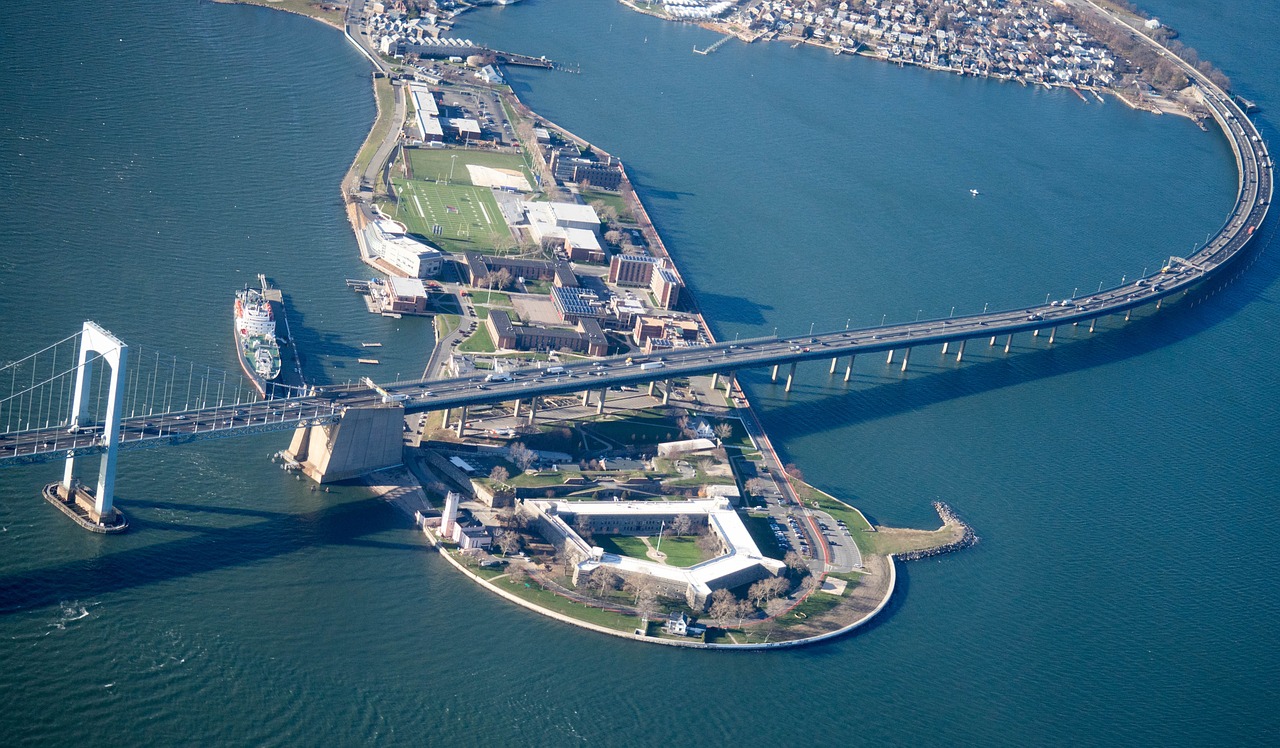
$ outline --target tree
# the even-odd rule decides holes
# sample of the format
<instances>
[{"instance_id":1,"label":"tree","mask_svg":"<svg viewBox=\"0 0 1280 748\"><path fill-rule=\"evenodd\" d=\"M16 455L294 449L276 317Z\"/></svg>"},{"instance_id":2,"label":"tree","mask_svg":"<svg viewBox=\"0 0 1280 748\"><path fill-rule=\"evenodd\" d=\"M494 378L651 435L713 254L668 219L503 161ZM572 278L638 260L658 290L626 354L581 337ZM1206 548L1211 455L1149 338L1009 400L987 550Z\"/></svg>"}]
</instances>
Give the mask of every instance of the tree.
<instances>
[{"instance_id":1,"label":"tree","mask_svg":"<svg viewBox=\"0 0 1280 748\"><path fill-rule=\"evenodd\" d=\"M714 432L717 437L722 440L729 438L733 433L733 426L727 422L720 422L714 427Z\"/></svg>"},{"instance_id":2,"label":"tree","mask_svg":"<svg viewBox=\"0 0 1280 748\"><path fill-rule=\"evenodd\" d=\"M786 553L783 560L784 562L795 576L803 576L809 572L808 565L803 556L793 550Z\"/></svg>"},{"instance_id":3,"label":"tree","mask_svg":"<svg viewBox=\"0 0 1280 748\"><path fill-rule=\"evenodd\" d=\"M499 530L495 536L495 542L505 556L519 551L522 545L521 537L518 533L508 530Z\"/></svg>"},{"instance_id":4,"label":"tree","mask_svg":"<svg viewBox=\"0 0 1280 748\"><path fill-rule=\"evenodd\" d=\"M721 628L725 628L729 622L738 615L738 600L728 589L721 589L713 592L710 599L711 604L708 612Z\"/></svg>"},{"instance_id":5,"label":"tree","mask_svg":"<svg viewBox=\"0 0 1280 748\"><path fill-rule=\"evenodd\" d=\"M648 585L640 590L636 598L635 606L642 614L647 616L653 614L657 607L657 599L658 601L657 589L655 585Z\"/></svg>"},{"instance_id":6,"label":"tree","mask_svg":"<svg viewBox=\"0 0 1280 748\"><path fill-rule=\"evenodd\" d=\"M489 478L493 481L500 483L505 483L509 477L509 473L505 467L500 465L494 467L489 474Z\"/></svg>"},{"instance_id":7,"label":"tree","mask_svg":"<svg viewBox=\"0 0 1280 748\"><path fill-rule=\"evenodd\" d=\"M623 240L623 232L616 230L607 231L604 236L606 242L614 246L620 246Z\"/></svg>"},{"instance_id":8,"label":"tree","mask_svg":"<svg viewBox=\"0 0 1280 748\"><path fill-rule=\"evenodd\" d=\"M700 534L696 543L697 547L704 552L710 554L715 554L721 552L721 545L718 536L709 529Z\"/></svg>"},{"instance_id":9,"label":"tree","mask_svg":"<svg viewBox=\"0 0 1280 748\"><path fill-rule=\"evenodd\" d=\"M773 487L772 481L761 477L753 477L744 484L747 492L754 496L759 497L769 493Z\"/></svg>"},{"instance_id":10,"label":"tree","mask_svg":"<svg viewBox=\"0 0 1280 748\"><path fill-rule=\"evenodd\" d=\"M676 515L671 524L671 528L675 535L679 537L689 533L692 529L692 519L687 515Z\"/></svg>"},{"instance_id":11,"label":"tree","mask_svg":"<svg viewBox=\"0 0 1280 748\"><path fill-rule=\"evenodd\" d=\"M576 518L573 526L576 533L589 543L592 536L592 524L588 516L584 514L579 514Z\"/></svg>"},{"instance_id":12,"label":"tree","mask_svg":"<svg viewBox=\"0 0 1280 748\"><path fill-rule=\"evenodd\" d=\"M516 442L510 446L508 450L510 458L522 471L527 470L536 461L538 456L536 452L530 449L520 442Z\"/></svg>"},{"instance_id":13,"label":"tree","mask_svg":"<svg viewBox=\"0 0 1280 748\"><path fill-rule=\"evenodd\" d=\"M616 590L619 586L621 579L617 573L606 567L602 566L597 568L590 573L590 579L591 585L597 589L599 596L603 597L607 591Z\"/></svg>"},{"instance_id":14,"label":"tree","mask_svg":"<svg viewBox=\"0 0 1280 748\"><path fill-rule=\"evenodd\" d=\"M512 505L511 507L504 507L498 510L495 515L501 527L508 528L515 526L517 523L517 509Z\"/></svg>"},{"instance_id":15,"label":"tree","mask_svg":"<svg viewBox=\"0 0 1280 748\"><path fill-rule=\"evenodd\" d=\"M789 476L800 481L805 481L804 475L800 469L793 463L789 463L784 466L784 472Z\"/></svg>"},{"instance_id":16,"label":"tree","mask_svg":"<svg viewBox=\"0 0 1280 748\"><path fill-rule=\"evenodd\" d=\"M748 598L753 602L755 606L763 608L765 602L782 596L789 590L789 584L785 578L779 577L771 577L752 584L748 589Z\"/></svg>"}]
</instances>

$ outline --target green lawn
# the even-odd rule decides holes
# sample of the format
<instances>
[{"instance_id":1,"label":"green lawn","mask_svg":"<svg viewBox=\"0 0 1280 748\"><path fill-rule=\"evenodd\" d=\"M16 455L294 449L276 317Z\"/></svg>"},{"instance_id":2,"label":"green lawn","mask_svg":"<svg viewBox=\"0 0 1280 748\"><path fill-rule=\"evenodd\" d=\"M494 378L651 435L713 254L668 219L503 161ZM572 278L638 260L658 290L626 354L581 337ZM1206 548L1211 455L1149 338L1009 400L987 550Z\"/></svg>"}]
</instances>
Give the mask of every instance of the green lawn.
<instances>
[{"instance_id":1,"label":"green lawn","mask_svg":"<svg viewBox=\"0 0 1280 748\"><path fill-rule=\"evenodd\" d=\"M482 306L475 306L475 312L478 319L483 320L488 319L489 311L488 307Z\"/></svg>"},{"instance_id":2,"label":"green lawn","mask_svg":"<svg viewBox=\"0 0 1280 748\"><path fill-rule=\"evenodd\" d=\"M458 350L462 352L475 353L490 353L495 351L495 347L491 338L487 325L477 325L476 331L465 341L458 346Z\"/></svg>"},{"instance_id":3,"label":"green lawn","mask_svg":"<svg viewBox=\"0 0 1280 748\"><path fill-rule=\"evenodd\" d=\"M689 567L712 557L697 546L697 538L690 536L678 537L668 536L661 539L660 551L667 555L666 565L681 567ZM648 549L640 537L626 536L611 536L601 535L594 538L595 542L607 552L648 561L646 554ZM650 542L656 545L658 540L651 537Z\"/></svg>"},{"instance_id":4,"label":"green lawn","mask_svg":"<svg viewBox=\"0 0 1280 748\"><path fill-rule=\"evenodd\" d=\"M473 298L475 303L493 306L512 306L512 302L509 295L501 292L493 291L487 290L475 290L471 292Z\"/></svg>"},{"instance_id":5,"label":"green lawn","mask_svg":"<svg viewBox=\"0 0 1280 748\"><path fill-rule=\"evenodd\" d=\"M417 180L392 179L400 201L381 205L381 210L407 226L409 232L419 235L451 252L476 251L489 253L509 249L516 244L490 190L469 185L447 184ZM440 225L442 233L436 236L432 230L435 225Z\"/></svg>"},{"instance_id":6,"label":"green lawn","mask_svg":"<svg viewBox=\"0 0 1280 748\"><path fill-rule=\"evenodd\" d=\"M534 186L534 181L522 157L514 154L496 153L466 150L436 149L406 149L411 173L416 180L443 181L447 180L453 184L469 186L473 184L466 168L468 164L519 172L523 175L530 186Z\"/></svg>"},{"instance_id":7,"label":"green lawn","mask_svg":"<svg viewBox=\"0 0 1280 748\"><path fill-rule=\"evenodd\" d=\"M623 631L633 631L638 624L638 618L577 603L544 589L534 582L514 582L508 577L493 583L502 589L539 606L583 621Z\"/></svg>"},{"instance_id":8,"label":"green lawn","mask_svg":"<svg viewBox=\"0 0 1280 748\"><path fill-rule=\"evenodd\" d=\"M612 207L620 217L629 216L630 212L623 197L619 194L593 191L585 191L580 193L584 201L589 205L594 202L600 202L607 206Z\"/></svg>"}]
</instances>

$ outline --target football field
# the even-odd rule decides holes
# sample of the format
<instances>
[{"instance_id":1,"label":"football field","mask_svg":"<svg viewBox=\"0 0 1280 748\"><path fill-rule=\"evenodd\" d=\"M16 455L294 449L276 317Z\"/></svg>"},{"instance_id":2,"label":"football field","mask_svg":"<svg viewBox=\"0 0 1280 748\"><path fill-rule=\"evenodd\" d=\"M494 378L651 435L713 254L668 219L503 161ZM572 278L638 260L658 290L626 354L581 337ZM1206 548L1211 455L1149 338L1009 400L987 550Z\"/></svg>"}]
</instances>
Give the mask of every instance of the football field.
<instances>
[{"instance_id":1,"label":"football field","mask_svg":"<svg viewBox=\"0 0 1280 748\"><path fill-rule=\"evenodd\" d=\"M407 226L409 231L420 235L452 252L467 251L491 252L512 247L515 243L490 189L468 185L437 183L433 181L395 179L394 183L399 200L398 205L388 205L383 208ZM435 226L439 226L439 233L435 233Z\"/></svg>"}]
</instances>

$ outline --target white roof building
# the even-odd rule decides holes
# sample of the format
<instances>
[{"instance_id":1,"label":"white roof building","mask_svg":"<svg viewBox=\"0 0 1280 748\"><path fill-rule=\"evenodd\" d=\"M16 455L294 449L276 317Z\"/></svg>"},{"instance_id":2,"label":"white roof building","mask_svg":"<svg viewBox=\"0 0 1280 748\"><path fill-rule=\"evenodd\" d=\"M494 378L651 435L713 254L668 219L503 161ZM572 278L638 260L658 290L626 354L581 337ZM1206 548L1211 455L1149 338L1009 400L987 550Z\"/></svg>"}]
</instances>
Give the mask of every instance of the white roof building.
<instances>
[{"instance_id":1,"label":"white roof building","mask_svg":"<svg viewBox=\"0 0 1280 748\"><path fill-rule=\"evenodd\" d=\"M369 222L364 229L366 244L372 255L383 260L397 270L412 278L427 278L437 276L443 263L443 253L439 250L405 235L407 230L404 225L389 219L382 218Z\"/></svg>"},{"instance_id":2,"label":"white roof building","mask_svg":"<svg viewBox=\"0 0 1280 748\"><path fill-rule=\"evenodd\" d=\"M624 575L644 575L663 582L667 587L683 590L687 603L696 609L703 608L714 589L734 587L769 576L777 576L786 568L783 562L763 555L742 520L725 497L692 501L635 501L631 502L593 501L526 500L524 504L536 513L582 556L575 569L574 578L604 566ZM584 515L593 520L623 517L648 517L651 521L685 515L704 517L710 530L718 536L725 550L721 556L687 567L676 567L653 561L606 553L600 547L590 547L563 518L565 514L577 518Z\"/></svg>"}]
</instances>

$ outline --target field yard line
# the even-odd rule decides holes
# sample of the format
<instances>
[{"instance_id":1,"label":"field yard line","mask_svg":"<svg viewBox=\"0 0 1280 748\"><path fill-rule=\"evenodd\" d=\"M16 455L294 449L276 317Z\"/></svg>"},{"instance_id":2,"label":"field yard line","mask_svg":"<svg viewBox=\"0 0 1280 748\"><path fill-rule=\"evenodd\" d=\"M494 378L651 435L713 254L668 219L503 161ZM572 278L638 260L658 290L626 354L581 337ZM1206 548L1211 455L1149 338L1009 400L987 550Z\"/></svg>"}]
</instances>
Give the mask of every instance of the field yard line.
<instances>
[{"instance_id":1,"label":"field yard line","mask_svg":"<svg viewBox=\"0 0 1280 748\"><path fill-rule=\"evenodd\" d=\"M425 213L422 206L416 193L413 196L416 205L420 216L421 217L426 218Z\"/></svg>"},{"instance_id":2,"label":"field yard line","mask_svg":"<svg viewBox=\"0 0 1280 748\"><path fill-rule=\"evenodd\" d=\"M492 221L489 216L483 202L479 199L479 195L477 193L477 202L484 216L486 224L491 226L493 222Z\"/></svg>"}]
</instances>

